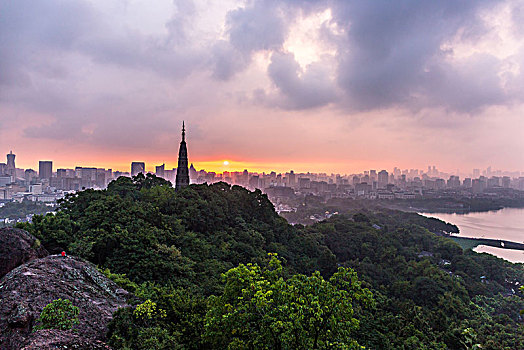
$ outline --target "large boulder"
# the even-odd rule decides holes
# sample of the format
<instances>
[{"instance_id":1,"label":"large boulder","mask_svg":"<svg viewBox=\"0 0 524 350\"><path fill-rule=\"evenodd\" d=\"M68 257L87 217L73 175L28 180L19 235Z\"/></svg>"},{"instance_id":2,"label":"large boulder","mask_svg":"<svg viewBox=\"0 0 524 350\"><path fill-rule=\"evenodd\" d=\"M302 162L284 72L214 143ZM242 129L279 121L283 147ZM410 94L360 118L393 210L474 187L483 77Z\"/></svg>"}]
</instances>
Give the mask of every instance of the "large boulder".
<instances>
[{"instance_id":1,"label":"large boulder","mask_svg":"<svg viewBox=\"0 0 524 350\"><path fill-rule=\"evenodd\" d=\"M113 312L119 308L128 306L127 300L131 295L99 272L94 265L81 259L73 257L63 257L59 255L51 255L46 257L33 260L18 267L6 274L0 281L0 349L44 349L48 346L52 348L75 348L96 349L103 345L96 341L104 341L108 323L111 319ZM59 299L68 299L79 308L79 324L74 327L77 331L42 331L32 332L36 320L45 306L54 300ZM72 346L76 344L85 344L81 347Z\"/></svg>"},{"instance_id":2,"label":"large boulder","mask_svg":"<svg viewBox=\"0 0 524 350\"><path fill-rule=\"evenodd\" d=\"M112 350L109 346L101 341L94 339L90 339L72 330L67 331L51 330L39 330L33 333L32 333L21 350L35 350L68 349L90 349Z\"/></svg>"},{"instance_id":3,"label":"large boulder","mask_svg":"<svg viewBox=\"0 0 524 350\"><path fill-rule=\"evenodd\" d=\"M13 228L0 228L0 278L13 269L30 260L43 257L49 255L45 248L41 245L39 240L24 230Z\"/></svg>"}]
</instances>

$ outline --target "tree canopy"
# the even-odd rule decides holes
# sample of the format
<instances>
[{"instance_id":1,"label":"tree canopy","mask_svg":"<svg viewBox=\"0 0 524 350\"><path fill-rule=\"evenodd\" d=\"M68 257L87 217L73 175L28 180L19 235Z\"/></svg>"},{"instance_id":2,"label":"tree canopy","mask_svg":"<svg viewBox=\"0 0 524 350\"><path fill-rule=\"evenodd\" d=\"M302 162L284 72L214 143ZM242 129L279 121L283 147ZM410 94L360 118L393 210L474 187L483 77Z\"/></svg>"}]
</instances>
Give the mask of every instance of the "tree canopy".
<instances>
[{"instance_id":1,"label":"tree canopy","mask_svg":"<svg viewBox=\"0 0 524 350\"><path fill-rule=\"evenodd\" d=\"M152 318L138 318L132 309L118 310L110 327L109 338L113 348L154 349L261 348L275 349L296 348L333 348L363 346L372 349L469 349L479 344L484 349L524 349L523 319L519 312L524 306L519 290L524 281L523 265L510 263L487 254L464 251L454 242L432 232L453 230L451 225L412 214L377 208L357 207L324 221L309 226L291 225L275 213L273 206L264 194L224 183L192 185L176 193L168 181L148 175L131 178L122 177L110 183L106 190L87 190L68 197L61 203L57 213L34 217L33 223L18 225L32 232L50 252L65 251L92 261L117 282L140 298L138 305L162 311L151 311ZM278 259L273 255L268 263L268 253L278 253Z\"/></svg>"}]
</instances>

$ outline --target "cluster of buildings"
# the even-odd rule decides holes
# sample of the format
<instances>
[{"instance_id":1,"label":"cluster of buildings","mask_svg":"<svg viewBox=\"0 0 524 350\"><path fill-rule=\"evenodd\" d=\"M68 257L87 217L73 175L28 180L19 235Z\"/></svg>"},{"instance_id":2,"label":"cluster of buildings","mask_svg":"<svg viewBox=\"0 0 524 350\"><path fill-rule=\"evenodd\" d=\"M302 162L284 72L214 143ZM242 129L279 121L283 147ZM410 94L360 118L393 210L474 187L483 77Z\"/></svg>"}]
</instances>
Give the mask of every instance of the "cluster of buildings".
<instances>
[{"instance_id":1,"label":"cluster of buildings","mask_svg":"<svg viewBox=\"0 0 524 350\"><path fill-rule=\"evenodd\" d=\"M347 175L318 173L296 173L292 171L281 174L274 172L267 173L233 172L226 172L219 174L202 170L190 172L192 183L211 183L221 181L243 186L252 189L258 188L267 194L275 203L279 203L287 199L299 196L312 195L318 196L325 200L332 198L394 199L433 198L443 194L448 195L454 192L469 196L481 195L495 189L513 189L524 191L524 176L512 178L508 176L480 176L474 179L467 177L463 179L455 175L448 175L437 171L425 172L417 170L400 170L395 168L391 174L385 170L378 171L374 170L364 171L363 173Z\"/></svg>"},{"instance_id":2,"label":"cluster of buildings","mask_svg":"<svg viewBox=\"0 0 524 350\"><path fill-rule=\"evenodd\" d=\"M110 181L119 176L130 174L106 169L89 167L77 167L73 169L53 169L53 162L44 160L39 161L38 170L17 168L15 164L15 155L11 151L7 156L7 163L0 163L0 202L31 200L37 202L43 202L52 205L59 199L64 197L68 193L72 193L87 188L105 188Z\"/></svg>"},{"instance_id":3,"label":"cluster of buildings","mask_svg":"<svg viewBox=\"0 0 524 350\"><path fill-rule=\"evenodd\" d=\"M202 184L222 181L252 189L261 189L277 206L283 205L290 200L313 194L325 200L332 198L397 199L408 199L440 196L440 192L449 195L454 192L471 197L488 192L493 189L513 189L524 191L524 173L504 173L500 171L493 172L490 167L484 170L474 169L471 176L462 179L458 176L441 172L434 166L428 166L427 171L416 169L404 169L394 168L392 172L371 170L362 173L346 175L319 173L296 173L292 170L285 173L268 172L254 173L247 170L240 172L227 172L219 173L196 170L192 163L189 167L185 137L185 128L183 124L177 168L167 169L164 164L155 167L155 174L174 183L177 190L192 183ZM89 167L77 167L73 169L53 169L53 161L39 161L38 172L32 169L17 169L15 163L15 154L9 152L6 163L0 163L0 202L29 200L53 204L66 194L88 188L105 188L109 182L121 176L134 176L140 173L146 173L146 162L131 162L130 172L113 171L108 169Z\"/></svg>"}]
</instances>

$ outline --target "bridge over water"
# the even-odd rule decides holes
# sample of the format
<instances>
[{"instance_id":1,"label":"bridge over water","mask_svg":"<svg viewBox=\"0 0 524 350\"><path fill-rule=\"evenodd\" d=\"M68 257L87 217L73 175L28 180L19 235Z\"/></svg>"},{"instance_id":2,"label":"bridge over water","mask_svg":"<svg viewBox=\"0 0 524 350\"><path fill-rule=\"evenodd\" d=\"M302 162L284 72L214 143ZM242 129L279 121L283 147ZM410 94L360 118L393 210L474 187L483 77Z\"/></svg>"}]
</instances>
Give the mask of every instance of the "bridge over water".
<instances>
[{"instance_id":1,"label":"bridge over water","mask_svg":"<svg viewBox=\"0 0 524 350\"><path fill-rule=\"evenodd\" d=\"M480 245L490 246L493 247L505 249L524 250L524 243L519 243L510 241L493 239L492 239L465 237L450 236L448 237L452 239L460 245L464 249L472 249Z\"/></svg>"}]
</instances>

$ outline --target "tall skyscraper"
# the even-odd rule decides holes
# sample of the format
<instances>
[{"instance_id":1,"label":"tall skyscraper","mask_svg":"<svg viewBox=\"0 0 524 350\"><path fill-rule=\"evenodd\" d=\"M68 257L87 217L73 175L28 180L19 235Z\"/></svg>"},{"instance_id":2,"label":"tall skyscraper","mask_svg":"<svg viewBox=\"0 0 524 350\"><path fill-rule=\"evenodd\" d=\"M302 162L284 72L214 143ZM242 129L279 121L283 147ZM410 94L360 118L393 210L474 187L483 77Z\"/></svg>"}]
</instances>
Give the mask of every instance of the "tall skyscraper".
<instances>
[{"instance_id":1,"label":"tall skyscraper","mask_svg":"<svg viewBox=\"0 0 524 350\"><path fill-rule=\"evenodd\" d=\"M389 175L387 171L385 170L381 170L378 174L378 187L381 188L386 188L388 184L389 180Z\"/></svg>"},{"instance_id":2,"label":"tall skyscraper","mask_svg":"<svg viewBox=\"0 0 524 350\"><path fill-rule=\"evenodd\" d=\"M370 181L373 182L377 181L377 174L376 170L370 170L369 174L370 178Z\"/></svg>"},{"instance_id":3,"label":"tall skyscraper","mask_svg":"<svg viewBox=\"0 0 524 350\"><path fill-rule=\"evenodd\" d=\"M140 173L141 173L145 175L145 163L143 162L132 162L131 165L131 176L134 176Z\"/></svg>"},{"instance_id":4,"label":"tall skyscraper","mask_svg":"<svg viewBox=\"0 0 524 350\"><path fill-rule=\"evenodd\" d=\"M42 179L51 179L53 171L52 168L52 161L39 161L39 178Z\"/></svg>"},{"instance_id":5,"label":"tall skyscraper","mask_svg":"<svg viewBox=\"0 0 524 350\"><path fill-rule=\"evenodd\" d=\"M296 183L296 178L295 174L293 170L292 169L289 173L288 178L288 183L290 187L294 187Z\"/></svg>"},{"instance_id":6,"label":"tall skyscraper","mask_svg":"<svg viewBox=\"0 0 524 350\"><path fill-rule=\"evenodd\" d=\"M6 173L7 174L13 177L13 180L16 179L16 173L15 158L15 154L11 153L13 152L11 150L9 154L7 154L7 162L5 171Z\"/></svg>"},{"instance_id":7,"label":"tall skyscraper","mask_svg":"<svg viewBox=\"0 0 524 350\"><path fill-rule=\"evenodd\" d=\"M188 165L187 148L185 138L185 125L183 121L182 134L182 140L180 144L177 172L176 175L176 184L175 189L176 191L180 189L189 185L189 172Z\"/></svg>"},{"instance_id":8,"label":"tall skyscraper","mask_svg":"<svg viewBox=\"0 0 524 350\"><path fill-rule=\"evenodd\" d=\"M197 178L197 172L192 163L189 168L189 174L191 182L195 182ZM225 171L224 173L226 173Z\"/></svg>"},{"instance_id":9,"label":"tall skyscraper","mask_svg":"<svg viewBox=\"0 0 524 350\"><path fill-rule=\"evenodd\" d=\"M161 164L163 165L157 166L155 168L155 175L158 177L164 178L165 176L165 164Z\"/></svg>"}]
</instances>

